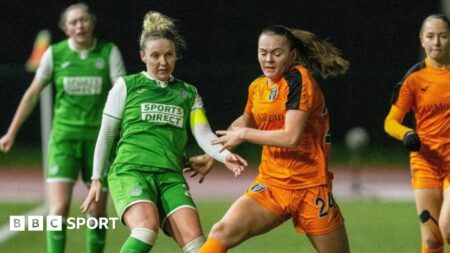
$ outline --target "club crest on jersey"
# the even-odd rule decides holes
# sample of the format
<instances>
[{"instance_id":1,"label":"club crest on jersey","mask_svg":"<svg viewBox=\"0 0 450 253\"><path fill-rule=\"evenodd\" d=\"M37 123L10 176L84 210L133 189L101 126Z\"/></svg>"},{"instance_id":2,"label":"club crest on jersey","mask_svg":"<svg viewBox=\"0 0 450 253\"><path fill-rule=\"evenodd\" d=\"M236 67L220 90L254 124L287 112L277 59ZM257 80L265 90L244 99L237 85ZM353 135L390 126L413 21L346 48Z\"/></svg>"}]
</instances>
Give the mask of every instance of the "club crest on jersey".
<instances>
[{"instance_id":1,"label":"club crest on jersey","mask_svg":"<svg viewBox=\"0 0 450 253\"><path fill-rule=\"evenodd\" d=\"M180 96L184 99L187 99L188 97L188 92L186 90L182 89L178 89L177 92L179 95Z\"/></svg>"},{"instance_id":2,"label":"club crest on jersey","mask_svg":"<svg viewBox=\"0 0 450 253\"><path fill-rule=\"evenodd\" d=\"M48 173L51 175L56 175L59 171L59 166L55 164L55 165L50 166L48 170Z\"/></svg>"},{"instance_id":3,"label":"club crest on jersey","mask_svg":"<svg viewBox=\"0 0 450 253\"><path fill-rule=\"evenodd\" d=\"M273 87L275 88L272 88L268 98L270 102L271 101L274 101L277 96L278 91L278 87Z\"/></svg>"},{"instance_id":4,"label":"club crest on jersey","mask_svg":"<svg viewBox=\"0 0 450 253\"><path fill-rule=\"evenodd\" d=\"M250 188L251 191L256 192L260 192L264 191L267 187L263 184L259 183L254 185Z\"/></svg>"},{"instance_id":5,"label":"club crest on jersey","mask_svg":"<svg viewBox=\"0 0 450 253\"><path fill-rule=\"evenodd\" d=\"M105 68L105 64L106 64L104 60L105 59L99 58L96 59L94 64L97 69L103 69Z\"/></svg>"},{"instance_id":6,"label":"club crest on jersey","mask_svg":"<svg viewBox=\"0 0 450 253\"><path fill-rule=\"evenodd\" d=\"M133 188L132 188L129 193L130 196L135 197L141 195L143 191L142 191L141 187L137 186Z\"/></svg>"}]
</instances>

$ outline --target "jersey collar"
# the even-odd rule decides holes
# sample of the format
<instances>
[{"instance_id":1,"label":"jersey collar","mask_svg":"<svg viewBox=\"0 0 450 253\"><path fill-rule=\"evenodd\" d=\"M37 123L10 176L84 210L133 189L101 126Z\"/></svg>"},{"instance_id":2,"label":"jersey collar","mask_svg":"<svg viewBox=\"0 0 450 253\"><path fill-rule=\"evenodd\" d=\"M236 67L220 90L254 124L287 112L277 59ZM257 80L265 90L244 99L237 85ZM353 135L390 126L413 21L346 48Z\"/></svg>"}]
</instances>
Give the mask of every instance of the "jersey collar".
<instances>
[{"instance_id":1,"label":"jersey collar","mask_svg":"<svg viewBox=\"0 0 450 253\"><path fill-rule=\"evenodd\" d=\"M155 79L149 75L146 71L142 71L142 72L147 78L156 82L159 87L163 88L167 87L167 86L169 82L174 80L174 78L171 74L169 81L163 81Z\"/></svg>"}]
</instances>

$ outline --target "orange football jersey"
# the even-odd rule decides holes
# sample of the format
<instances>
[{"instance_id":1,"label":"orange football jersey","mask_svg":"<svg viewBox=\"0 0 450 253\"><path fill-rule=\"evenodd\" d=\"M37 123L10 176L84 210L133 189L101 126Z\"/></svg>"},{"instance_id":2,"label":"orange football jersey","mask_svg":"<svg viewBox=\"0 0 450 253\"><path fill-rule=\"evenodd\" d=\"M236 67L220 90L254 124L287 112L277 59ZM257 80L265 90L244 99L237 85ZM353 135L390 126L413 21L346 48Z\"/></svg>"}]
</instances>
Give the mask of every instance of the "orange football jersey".
<instances>
[{"instance_id":1,"label":"orange football jersey","mask_svg":"<svg viewBox=\"0 0 450 253\"><path fill-rule=\"evenodd\" d=\"M327 184L327 157L325 145L329 129L329 117L322 91L308 70L302 66L296 65L281 78L277 83L269 84L267 77L260 77L253 81L249 87L248 96L245 112L253 117L259 130L275 130L284 129L286 110L300 110L311 113L298 147L294 148L286 148L263 145L261 161L258 177L266 182L285 189L301 189L314 186Z\"/></svg>"},{"instance_id":2,"label":"orange football jersey","mask_svg":"<svg viewBox=\"0 0 450 253\"><path fill-rule=\"evenodd\" d=\"M434 68L430 66L428 59L425 59L414 66L399 83L395 89L392 102L398 109L406 113L411 110L414 112L416 123L416 131L420 137L423 146L420 152L429 153L433 153L433 156L439 156L441 161L444 161L444 170L450 170L449 164L450 160L450 68L442 69ZM410 154L412 158L417 155L415 151Z\"/></svg>"}]
</instances>

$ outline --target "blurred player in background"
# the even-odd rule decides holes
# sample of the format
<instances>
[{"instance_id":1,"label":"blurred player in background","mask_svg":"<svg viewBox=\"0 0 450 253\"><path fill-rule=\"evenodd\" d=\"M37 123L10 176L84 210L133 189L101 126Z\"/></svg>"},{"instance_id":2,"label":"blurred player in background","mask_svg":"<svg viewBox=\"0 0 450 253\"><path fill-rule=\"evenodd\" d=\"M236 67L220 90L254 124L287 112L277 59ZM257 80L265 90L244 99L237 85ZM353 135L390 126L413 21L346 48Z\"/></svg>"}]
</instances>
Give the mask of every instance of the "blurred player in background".
<instances>
[{"instance_id":1,"label":"blurred player in background","mask_svg":"<svg viewBox=\"0 0 450 253\"><path fill-rule=\"evenodd\" d=\"M143 28L140 39L141 57L146 66L146 70L140 73L119 78L109 94L105 107L100 131L95 150L93 180L89 194L81 207L82 211L88 210L90 204L101 199L100 193L102 186L100 179L102 174L109 169L108 159L114 137L118 135L120 127L120 138L117 150L117 156L109 173L108 180L115 207L122 221L131 231L120 252L149 252L155 244L160 226L185 252L196 253L204 242L203 234L195 205L189 193L189 189L182 173L188 136L187 129L190 124L193 135L204 151L223 163L238 176L247 165L245 160L226 150L220 153L223 145L212 145L211 141L217 138L211 130L204 111L202 101L195 87L172 76L176 62L185 46L184 39L180 36L172 20L157 12L150 12L144 17Z\"/></svg>"},{"instance_id":2,"label":"blurred player in background","mask_svg":"<svg viewBox=\"0 0 450 253\"><path fill-rule=\"evenodd\" d=\"M449 30L450 26L449 19L444 15L436 14L428 17L423 21L419 37L426 54L426 58L411 68L400 82L396 85L392 98L392 105L390 111L385 120L385 131L393 137L403 142L406 148L410 150L410 164L412 172L412 187L414 188L417 211L421 221L422 253L434 252L442 253L444 244L450 242L450 35ZM414 114L417 128L413 129L402 124L405 116L411 109Z\"/></svg>"},{"instance_id":3,"label":"blurred player in background","mask_svg":"<svg viewBox=\"0 0 450 253\"><path fill-rule=\"evenodd\" d=\"M216 131L221 136L212 144L223 144L225 148L232 148L243 142L248 142L263 145L259 174L247 192L234 203L222 219L214 225L205 244L199 252L222 253L252 237L266 232L278 226L288 219L292 220L297 231L306 234L318 252L349 252L349 246L343 217L332 195L331 186L331 179L328 172L327 159L329 148L329 116L321 89L314 79L313 74L321 74L324 78L345 73L348 68L348 62L341 58L338 50L329 43L319 40L310 32L273 25L263 30L259 38L258 47L258 59L264 76L258 78L250 85L247 103L244 114L234 122L228 131ZM205 163L205 156L190 158L193 163Z\"/></svg>"},{"instance_id":4,"label":"blurred player in background","mask_svg":"<svg viewBox=\"0 0 450 253\"><path fill-rule=\"evenodd\" d=\"M7 153L13 145L17 134L23 123L34 109L39 99L40 92L49 84L53 82L56 93L52 131L49 143L49 163L46 173L48 188L49 215L68 216L73 187L80 172L83 182L89 185L92 171L95 143L100 127L102 111L109 90L116 79L125 74L124 64L118 48L114 44L94 38L95 17L87 5L80 3L69 6L62 12L59 26L69 38L53 45L45 51L34 78L22 99L7 132L0 140L0 150ZM101 229L87 229L87 252L103 252L106 231ZM47 244L48 252L64 252L66 236L65 226L62 231L47 231ZM106 200L107 190L100 193L105 197L90 208L89 213L90 217L101 217L106 216Z\"/></svg>"}]
</instances>

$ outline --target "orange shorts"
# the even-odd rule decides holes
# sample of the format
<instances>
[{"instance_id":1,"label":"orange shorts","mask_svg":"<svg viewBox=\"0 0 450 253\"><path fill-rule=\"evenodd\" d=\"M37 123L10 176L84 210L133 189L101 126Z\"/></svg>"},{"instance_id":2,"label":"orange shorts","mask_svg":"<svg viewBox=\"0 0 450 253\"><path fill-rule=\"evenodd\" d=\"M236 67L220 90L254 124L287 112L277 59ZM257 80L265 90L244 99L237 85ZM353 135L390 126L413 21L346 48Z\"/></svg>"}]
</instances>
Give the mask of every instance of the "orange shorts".
<instances>
[{"instance_id":1,"label":"orange shorts","mask_svg":"<svg viewBox=\"0 0 450 253\"><path fill-rule=\"evenodd\" d=\"M291 218L296 229L300 233L304 233L314 235L323 235L335 230L344 224L344 219L336 203L328 186L319 186L296 190L289 190L266 184L259 180L255 180L250 188L247 190L246 195L250 197L269 210L279 216L281 221L284 221Z\"/></svg>"},{"instance_id":2,"label":"orange shorts","mask_svg":"<svg viewBox=\"0 0 450 253\"><path fill-rule=\"evenodd\" d=\"M421 153L415 152L411 154L411 159L410 164L412 172L412 176L411 183L413 188L416 189L437 188L441 188L444 190L450 187L450 162L446 161L440 157L434 156L430 154L424 155Z\"/></svg>"}]
</instances>

